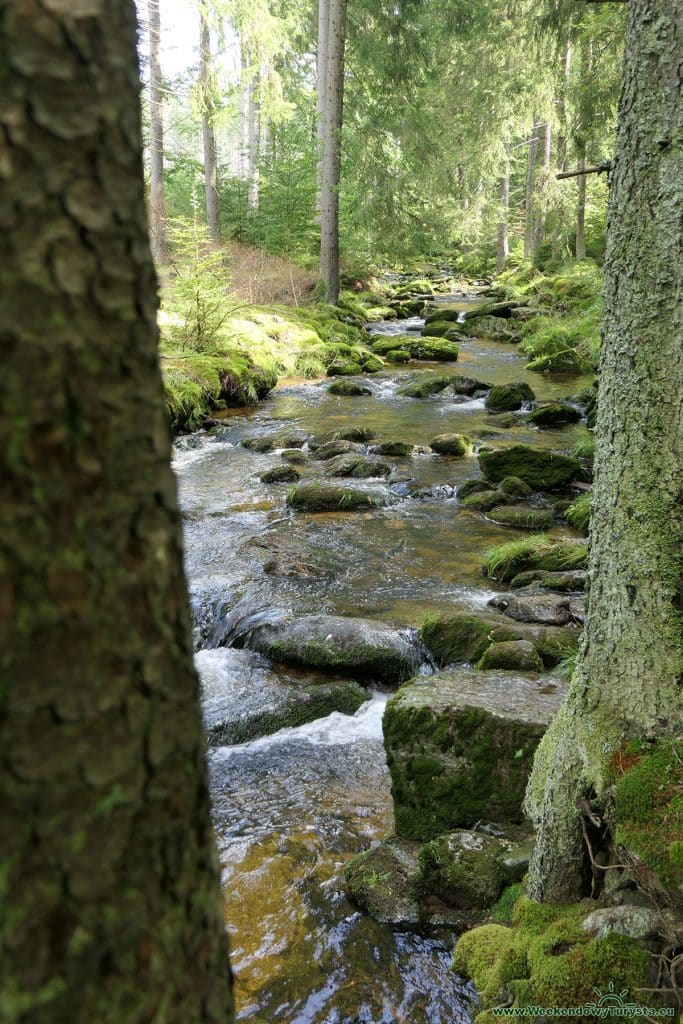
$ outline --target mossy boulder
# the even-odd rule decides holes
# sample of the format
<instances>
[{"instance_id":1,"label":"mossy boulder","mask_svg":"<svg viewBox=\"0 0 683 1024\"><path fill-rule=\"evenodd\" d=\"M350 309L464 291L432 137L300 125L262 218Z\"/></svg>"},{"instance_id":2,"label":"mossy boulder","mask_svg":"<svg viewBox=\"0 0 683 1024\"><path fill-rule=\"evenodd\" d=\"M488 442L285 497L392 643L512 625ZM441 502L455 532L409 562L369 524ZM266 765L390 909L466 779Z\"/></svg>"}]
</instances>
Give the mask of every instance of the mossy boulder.
<instances>
[{"instance_id":1,"label":"mossy boulder","mask_svg":"<svg viewBox=\"0 0 683 1024\"><path fill-rule=\"evenodd\" d=\"M587 574L586 570L566 571L529 570L514 576L510 582L511 588L521 588L533 585L538 588L564 592L577 592L585 589Z\"/></svg>"},{"instance_id":2,"label":"mossy boulder","mask_svg":"<svg viewBox=\"0 0 683 1024\"><path fill-rule=\"evenodd\" d=\"M379 372L384 369L384 361L375 355L369 354L363 359L362 366L363 372L371 374Z\"/></svg>"},{"instance_id":3,"label":"mossy boulder","mask_svg":"<svg viewBox=\"0 0 683 1024\"><path fill-rule=\"evenodd\" d=\"M378 459L369 459L359 454L350 453L340 455L327 461L325 468L325 477L333 477L363 479L381 478L389 476L392 468L389 464Z\"/></svg>"},{"instance_id":4,"label":"mossy boulder","mask_svg":"<svg viewBox=\"0 0 683 1024\"><path fill-rule=\"evenodd\" d=\"M480 479L472 479L466 481L458 487L458 496L461 500L475 493L491 490L491 486L488 481Z\"/></svg>"},{"instance_id":5,"label":"mossy boulder","mask_svg":"<svg viewBox=\"0 0 683 1024\"><path fill-rule=\"evenodd\" d=\"M333 440L327 441L315 449L314 456L317 460L326 461L341 455L358 452L358 448L356 443L340 438Z\"/></svg>"},{"instance_id":6,"label":"mossy boulder","mask_svg":"<svg viewBox=\"0 0 683 1024\"><path fill-rule=\"evenodd\" d=\"M471 494L461 499L461 506L467 509L484 512L487 512L496 506L502 504L507 500L505 495L496 490L483 490Z\"/></svg>"},{"instance_id":7,"label":"mossy boulder","mask_svg":"<svg viewBox=\"0 0 683 1024\"><path fill-rule=\"evenodd\" d=\"M499 486L499 490L505 495L511 497L529 497L533 493L532 489L526 482L515 476L504 477Z\"/></svg>"},{"instance_id":8,"label":"mossy boulder","mask_svg":"<svg viewBox=\"0 0 683 1024\"><path fill-rule=\"evenodd\" d=\"M208 742L211 746L241 743L273 733L283 728L298 726L328 715L334 711L351 715L367 700L367 691L356 682L308 672L281 669L277 673L261 655L249 651L219 648L197 652L196 663L200 675L202 711Z\"/></svg>"},{"instance_id":9,"label":"mossy boulder","mask_svg":"<svg viewBox=\"0 0 683 1024\"><path fill-rule=\"evenodd\" d=\"M496 643L488 647L477 664L477 668L481 670L488 670L497 669L524 672L541 672L543 668L543 663L533 643L527 640L518 640Z\"/></svg>"},{"instance_id":10,"label":"mossy boulder","mask_svg":"<svg viewBox=\"0 0 683 1024\"><path fill-rule=\"evenodd\" d=\"M260 477L261 482L266 483L292 483L300 480L300 474L294 466L290 465L280 465L273 468L263 473Z\"/></svg>"},{"instance_id":11,"label":"mossy boulder","mask_svg":"<svg viewBox=\"0 0 683 1024\"><path fill-rule=\"evenodd\" d=\"M391 837L352 858L344 868L344 886L350 901L380 923L397 927L414 926L424 922L417 896L419 877L419 859L420 844L415 841Z\"/></svg>"},{"instance_id":12,"label":"mossy boulder","mask_svg":"<svg viewBox=\"0 0 683 1024\"><path fill-rule=\"evenodd\" d=\"M605 1019L599 1007L624 1005L623 999L609 999L609 992L636 994L639 989L649 990L647 1003L660 999L652 989L654 973L651 954L637 941L624 935L594 936L580 926L592 908L589 902L567 905L538 905L522 896L516 903L512 912L512 927L490 924L473 929L459 939L454 953L453 970L473 980L482 1008L505 1004L512 1007L527 1007L537 1005L561 1007L595 1006L595 1013L585 1012L582 1019L593 1021ZM488 1014L477 1015L476 1021L488 1019Z\"/></svg>"},{"instance_id":13,"label":"mossy boulder","mask_svg":"<svg viewBox=\"0 0 683 1024\"><path fill-rule=\"evenodd\" d=\"M516 445L508 448L496 449L479 452L479 462L483 475L488 479L497 483L510 476L517 476L535 490L549 490L560 487L570 482L581 468L578 460L569 456L524 445Z\"/></svg>"},{"instance_id":14,"label":"mossy boulder","mask_svg":"<svg viewBox=\"0 0 683 1024\"><path fill-rule=\"evenodd\" d=\"M492 385L474 378L461 375L454 375L451 379L454 392L458 395L472 396L479 393L483 393L491 390Z\"/></svg>"},{"instance_id":15,"label":"mossy boulder","mask_svg":"<svg viewBox=\"0 0 683 1024\"><path fill-rule=\"evenodd\" d=\"M472 453L472 443L470 438L464 435L458 434L443 434L435 437L429 442L429 447L438 454L443 455L459 457L463 457Z\"/></svg>"},{"instance_id":16,"label":"mossy boulder","mask_svg":"<svg viewBox=\"0 0 683 1024\"><path fill-rule=\"evenodd\" d=\"M416 398L426 398L441 393L448 388L452 381L452 377L448 376L431 376L417 381L400 389L398 393L402 396Z\"/></svg>"},{"instance_id":17,"label":"mossy boulder","mask_svg":"<svg viewBox=\"0 0 683 1024\"><path fill-rule=\"evenodd\" d=\"M371 620L325 615L311 615L298 617L282 615L247 630L238 639L238 643L267 656L276 662L348 675L357 679L378 681L387 684L397 684L409 678L419 668L421 657L415 644L396 629Z\"/></svg>"},{"instance_id":18,"label":"mossy boulder","mask_svg":"<svg viewBox=\"0 0 683 1024\"><path fill-rule=\"evenodd\" d=\"M308 461L308 455L299 449L286 449L279 454L283 461L295 465L305 465Z\"/></svg>"},{"instance_id":19,"label":"mossy boulder","mask_svg":"<svg viewBox=\"0 0 683 1024\"><path fill-rule=\"evenodd\" d=\"M429 839L454 828L471 826L480 820L522 822L522 802L536 746L561 701L564 691L560 683L500 672L454 669L405 685L388 704L383 719L384 742L391 776L397 834L410 838Z\"/></svg>"},{"instance_id":20,"label":"mossy boulder","mask_svg":"<svg viewBox=\"0 0 683 1024\"><path fill-rule=\"evenodd\" d=\"M550 426L548 427L561 426L576 422L581 418L581 414L579 410L569 404L557 402L545 403L536 407L527 417L527 421L541 427Z\"/></svg>"},{"instance_id":21,"label":"mossy boulder","mask_svg":"<svg viewBox=\"0 0 683 1024\"><path fill-rule=\"evenodd\" d=\"M410 456L413 451L413 445L409 443L398 440L392 440L381 442L371 447L370 451L373 454L383 456L404 458Z\"/></svg>"},{"instance_id":22,"label":"mossy boulder","mask_svg":"<svg viewBox=\"0 0 683 1024\"><path fill-rule=\"evenodd\" d=\"M522 529L538 531L549 529L553 524L553 514L551 509L543 508L537 508L521 504L511 505L499 504L491 512L489 518L501 525Z\"/></svg>"},{"instance_id":23,"label":"mossy boulder","mask_svg":"<svg viewBox=\"0 0 683 1024\"><path fill-rule=\"evenodd\" d=\"M427 314L425 321L427 325L437 322L442 323L457 323L462 315L461 310L456 308L450 308L440 305Z\"/></svg>"},{"instance_id":24,"label":"mossy boulder","mask_svg":"<svg viewBox=\"0 0 683 1024\"><path fill-rule=\"evenodd\" d=\"M578 646L579 630L569 629L518 622L492 613L476 613L463 611L427 618L419 633L423 642L440 666L469 662L477 663L491 645L507 641L526 640L532 643L545 665L551 667L569 655L575 652Z\"/></svg>"},{"instance_id":25,"label":"mossy boulder","mask_svg":"<svg viewBox=\"0 0 683 1024\"><path fill-rule=\"evenodd\" d=\"M358 383L358 382L341 379L333 382L328 388L328 393L338 396L348 397L365 396L372 394L371 390L365 386Z\"/></svg>"},{"instance_id":26,"label":"mossy boulder","mask_svg":"<svg viewBox=\"0 0 683 1024\"><path fill-rule=\"evenodd\" d=\"M256 437L246 438L242 440L241 445L248 450L257 453L267 453L276 449L279 444L278 438L270 436L264 437Z\"/></svg>"},{"instance_id":27,"label":"mossy boulder","mask_svg":"<svg viewBox=\"0 0 683 1024\"><path fill-rule=\"evenodd\" d=\"M466 335L494 340L516 343L520 341L520 332L517 324L513 324L509 319L492 316L480 316L473 320L468 318L464 323L458 325L460 330Z\"/></svg>"},{"instance_id":28,"label":"mossy boulder","mask_svg":"<svg viewBox=\"0 0 683 1024\"><path fill-rule=\"evenodd\" d=\"M357 489L347 486L329 484L313 481L299 484L288 493L287 502L290 506L300 511L312 513L366 511L393 504L397 499L386 488Z\"/></svg>"},{"instance_id":29,"label":"mossy boulder","mask_svg":"<svg viewBox=\"0 0 683 1024\"><path fill-rule=\"evenodd\" d=\"M448 338L452 336L457 337L459 333L452 322L435 320L426 323L421 332L423 337L435 337L439 338L443 337Z\"/></svg>"},{"instance_id":30,"label":"mossy boulder","mask_svg":"<svg viewBox=\"0 0 683 1024\"><path fill-rule=\"evenodd\" d=\"M352 426L338 430L338 438L344 440L362 443L369 441L375 436L375 431L371 428L364 426Z\"/></svg>"},{"instance_id":31,"label":"mossy boulder","mask_svg":"<svg viewBox=\"0 0 683 1024\"><path fill-rule=\"evenodd\" d=\"M488 410L499 412L513 411L521 408L524 403L534 400L535 394L528 384L521 382L499 385L491 388L485 400L485 405Z\"/></svg>"},{"instance_id":32,"label":"mossy boulder","mask_svg":"<svg viewBox=\"0 0 683 1024\"><path fill-rule=\"evenodd\" d=\"M411 355L409 350L402 348L390 350L386 355L386 362L397 364L409 362L411 358Z\"/></svg>"},{"instance_id":33,"label":"mossy boulder","mask_svg":"<svg viewBox=\"0 0 683 1024\"><path fill-rule=\"evenodd\" d=\"M454 341L441 338L435 338L423 337L422 339L411 342L410 347L411 356L415 359L425 361L446 362L458 360L459 350L458 344Z\"/></svg>"},{"instance_id":34,"label":"mossy boulder","mask_svg":"<svg viewBox=\"0 0 683 1024\"><path fill-rule=\"evenodd\" d=\"M568 625L573 619L571 599L565 595L559 595L546 591L538 594L533 590L529 592L520 591L498 595L487 603L506 616L520 622L559 626Z\"/></svg>"},{"instance_id":35,"label":"mossy boulder","mask_svg":"<svg viewBox=\"0 0 683 1024\"><path fill-rule=\"evenodd\" d=\"M481 911L491 907L496 901L509 878L505 866L506 845L498 839L484 834L467 830L460 830L441 835L424 845L419 854L421 888L462 911Z\"/></svg>"},{"instance_id":36,"label":"mossy boulder","mask_svg":"<svg viewBox=\"0 0 683 1024\"><path fill-rule=\"evenodd\" d=\"M541 355L531 360L526 366L527 370L544 373L556 372L579 373L585 369L585 363L575 348L569 347L557 352Z\"/></svg>"},{"instance_id":37,"label":"mossy boulder","mask_svg":"<svg viewBox=\"0 0 683 1024\"><path fill-rule=\"evenodd\" d=\"M360 367L357 363L347 358L337 357L327 368L327 375L331 377L342 376L350 376L358 373Z\"/></svg>"},{"instance_id":38,"label":"mossy boulder","mask_svg":"<svg viewBox=\"0 0 683 1024\"><path fill-rule=\"evenodd\" d=\"M382 336L373 341L371 345L372 351L379 356L387 356L390 352L402 349L410 351L410 346L415 340L414 336L406 335L393 335L389 336Z\"/></svg>"},{"instance_id":39,"label":"mossy boulder","mask_svg":"<svg viewBox=\"0 0 683 1024\"><path fill-rule=\"evenodd\" d=\"M540 534L522 540L514 541L489 549L484 555L483 570L485 575L503 581L510 581L522 572L534 570L561 571L582 570L586 568L588 559L588 548L582 542L557 540L544 534Z\"/></svg>"}]
</instances>

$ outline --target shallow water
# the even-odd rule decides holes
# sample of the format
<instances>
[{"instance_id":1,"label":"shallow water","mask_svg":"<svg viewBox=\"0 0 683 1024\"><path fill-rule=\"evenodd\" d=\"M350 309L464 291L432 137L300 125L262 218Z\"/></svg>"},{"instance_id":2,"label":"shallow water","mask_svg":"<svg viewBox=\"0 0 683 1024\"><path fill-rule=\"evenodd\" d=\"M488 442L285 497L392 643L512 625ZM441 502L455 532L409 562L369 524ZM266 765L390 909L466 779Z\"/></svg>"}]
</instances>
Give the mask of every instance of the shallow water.
<instances>
[{"instance_id":1,"label":"shallow water","mask_svg":"<svg viewBox=\"0 0 683 1024\"><path fill-rule=\"evenodd\" d=\"M438 433L494 431L484 439L498 446L527 443L568 450L580 428L540 431L530 425L501 430L480 399L458 401L440 394L422 401L398 395L399 388L422 375L462 374L493 383L527 380L540 400L564 397L578 391L587 381L571 375L542 376L524 371L524 358L509 344L474 339L462 344L457 364L412 364L362 378L373 394L363 398L337 398L326 393L328 381L286 383L256 410L227 416L217 435L197 434L177 441L174 463L185 521L186 563L195 611L198 647L213 648L238 617L274 609L366 616L403 627L418 625L426 612L483 606L494 592L481 573L482 552L491 545L523 535L458 507L457 486L478 474L477 458L449 459L426 453L389 461L396 467L390 482L397 503L365 513L300 514L286 508L287 485L262 484L258 476L281 461L277 453L255 454L240 445L242 438L272 434L291 426L316 434L361 424L377 432L377 440L399 439L424 447ZM331 1024L370 1022L429 1024L468 1020L466 988L448 969L453 938L394 933L357 913L344 896L340 878L345 860L393 830L392 810L381 736L381 713L387 695L375 694L354 717L338 715L241 746L212 748L210 762L214 814L226 890L226 921L230 932L239 1020ZM297 683L305 673L286 672L248 651L206 650L197 655L208 715L238 702L247 707L277 699L279 688ZM411 323L372 325L376 333L403 333Z\"/></svg>"}]
</instances>

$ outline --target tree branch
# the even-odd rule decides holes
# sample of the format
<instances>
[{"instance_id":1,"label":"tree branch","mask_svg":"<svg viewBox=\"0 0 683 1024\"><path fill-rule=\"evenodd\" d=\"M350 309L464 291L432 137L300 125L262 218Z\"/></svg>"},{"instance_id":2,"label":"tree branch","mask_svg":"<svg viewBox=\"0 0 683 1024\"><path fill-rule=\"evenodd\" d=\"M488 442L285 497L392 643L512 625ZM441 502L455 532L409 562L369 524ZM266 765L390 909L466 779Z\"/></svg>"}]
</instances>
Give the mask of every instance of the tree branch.
<instances>
[{"instance_id":1,"label":"tree branch","mask_svg":"<svg viewBox=\"0 0 683 1024\"><path fill-rule=\"evenodd\" d=\"M588 174L596 173L600 174L611 170L612 165L611 161L607 161L602 164L582 169L558 173L556 179L563 179L575 177ZM603 2L603 0L587 0L587 2ZM614 2L622 2L622 0L614 0Z\"/></svg>"}]
</instances>

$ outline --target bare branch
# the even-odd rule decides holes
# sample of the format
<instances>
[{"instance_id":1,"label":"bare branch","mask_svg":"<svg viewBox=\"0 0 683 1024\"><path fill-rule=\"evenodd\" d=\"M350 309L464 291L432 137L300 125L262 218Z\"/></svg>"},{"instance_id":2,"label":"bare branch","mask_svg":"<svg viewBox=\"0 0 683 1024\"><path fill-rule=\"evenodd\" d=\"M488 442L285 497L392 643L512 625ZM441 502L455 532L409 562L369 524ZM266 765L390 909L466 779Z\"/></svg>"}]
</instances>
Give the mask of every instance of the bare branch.
<instances>
[{"instance_id":1,"label":"bare branch","mask_svg":"<svg viewBox=\"0 0 683 1024\"><path fill-rule=\"evenodd\" d=\"M612 165L612 161L607 161L602 164L582 169L578 169L571 171L558 173L556 176L557 180L570 178L588 174L610 172ZM614 0L614 2L621 2L621 0Z\"/></svg>"}]
</instances>

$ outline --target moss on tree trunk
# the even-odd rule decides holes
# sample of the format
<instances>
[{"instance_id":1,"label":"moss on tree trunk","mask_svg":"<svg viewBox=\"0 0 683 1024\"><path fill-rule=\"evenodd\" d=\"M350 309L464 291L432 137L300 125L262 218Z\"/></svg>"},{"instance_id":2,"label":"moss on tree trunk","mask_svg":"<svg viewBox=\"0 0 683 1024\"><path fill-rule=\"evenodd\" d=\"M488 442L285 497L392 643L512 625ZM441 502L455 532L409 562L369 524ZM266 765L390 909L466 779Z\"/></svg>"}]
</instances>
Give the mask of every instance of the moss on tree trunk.
<instances>
[{"instance_id":1,"label":"moss on tree trunk","mask_svg":"<svg viewBox=\"0 0 683 1024\"><path fill-rule=\"evenodd\" d=\"M4 364L0 390L0 476L5 487L0 523L0 723L1 791L0 1016L5 1024L161 1024L226 1023L232 1013L221 895L210 819L204 749L181 555L181 535L157 355L156 286L146 226L141 153L134 3L97 0L18 0L0 7L0 339Z\"/></svg>"}]
</instances>

